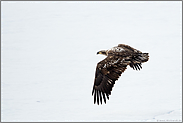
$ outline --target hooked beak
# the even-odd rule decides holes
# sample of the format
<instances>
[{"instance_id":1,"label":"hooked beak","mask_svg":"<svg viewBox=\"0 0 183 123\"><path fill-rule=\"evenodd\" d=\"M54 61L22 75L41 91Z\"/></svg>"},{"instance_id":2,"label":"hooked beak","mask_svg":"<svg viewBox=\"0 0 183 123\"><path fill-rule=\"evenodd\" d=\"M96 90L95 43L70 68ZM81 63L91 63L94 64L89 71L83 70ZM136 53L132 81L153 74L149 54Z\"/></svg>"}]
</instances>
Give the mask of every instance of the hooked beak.
<instances>
[{"instance_id":1,"label":"hooked beak","mask_svg":"<svg viewBox=\"0 0 183 123\"><path fill-rule=\"evenodd\" d=\"M99 52L96 53L98 54L102 54L100 50Z\"/></svg>"}]
</instances>

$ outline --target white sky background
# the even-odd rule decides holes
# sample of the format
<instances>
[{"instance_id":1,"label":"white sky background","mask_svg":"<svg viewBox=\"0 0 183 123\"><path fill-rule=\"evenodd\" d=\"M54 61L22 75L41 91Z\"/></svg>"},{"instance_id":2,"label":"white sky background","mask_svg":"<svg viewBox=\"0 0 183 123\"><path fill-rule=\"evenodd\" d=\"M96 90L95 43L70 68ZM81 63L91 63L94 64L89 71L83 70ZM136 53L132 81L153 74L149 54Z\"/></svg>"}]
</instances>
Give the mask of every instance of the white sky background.
<instances>
[{"instance_id":1,"label":"white sky background","mask_svg":"<svg viewBox=\"0 0 183 123\"><path fill-rule=\"evenodd\" d=\"M138 121L181 121L182 117L182 56L182 9L181 2L1 2L1 56L1 97L1 117L3 122L20 121L100 121L129 121L133 122ZM93 98L91 95L96 67L97 63L106 57L101 55L96 55L97 51L111 48L121 43L129 45L143 52L149 52L150 60L142 65L143 69L139 71L135 71L129 67L127 69L116 83L113 89L112 94L106 104L100 105L93 104Z\"/></svg>"}]
</instances>

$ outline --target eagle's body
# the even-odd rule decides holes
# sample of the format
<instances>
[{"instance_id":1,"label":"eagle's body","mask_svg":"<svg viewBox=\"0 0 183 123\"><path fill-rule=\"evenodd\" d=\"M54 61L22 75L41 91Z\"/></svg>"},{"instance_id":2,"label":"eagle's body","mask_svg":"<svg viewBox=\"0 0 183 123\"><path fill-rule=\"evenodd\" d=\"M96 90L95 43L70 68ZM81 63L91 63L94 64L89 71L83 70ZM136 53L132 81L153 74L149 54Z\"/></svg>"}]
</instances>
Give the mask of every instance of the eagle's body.
<instances>
[{"instance_id":1,"label":"eagle's body","mask_svg":"<svg viewBox=\"0 0 183 123\"><path fill-rule=\"evenodd\" d=\"M142 68L141 65L141 63L148 61L149 58L148 53L144 53L129 46L124 44L119 44L119 45L108 50L103 50L96 53L98 54L102 54L107 56L106 58L98 63L96 69L95 78L92 92L92 96L94 93L94 102L95 104L97 99L97 103L98 105L100 101L102 105L102 96L104 101L106 104L106 96L108 100L109 99L109 95L111 95L111 92L116 80L121 76L122 72L124 72L128 65L134 69L139 70Z\"/></svg>"}]
</instances>

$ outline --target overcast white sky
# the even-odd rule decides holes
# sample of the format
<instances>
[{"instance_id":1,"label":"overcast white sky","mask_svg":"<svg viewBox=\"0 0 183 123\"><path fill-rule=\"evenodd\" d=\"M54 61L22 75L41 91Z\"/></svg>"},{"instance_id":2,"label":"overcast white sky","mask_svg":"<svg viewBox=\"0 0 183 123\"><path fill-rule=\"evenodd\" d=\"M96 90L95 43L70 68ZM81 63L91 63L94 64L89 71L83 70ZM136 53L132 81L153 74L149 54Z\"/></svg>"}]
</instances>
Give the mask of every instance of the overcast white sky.
<instances>
[{"instance_id":1,"label":"overcast white sky","mask_svg":"<svg viewBox=\"0 0 183 123\"><path fill-rule=\"evenodd\" d=\"M1 119L5 122L20 121L24 122L39 121L118 121L129 121L133 122L140 121L165 121L163 122L172 121L182 121L182 21L182 3L179 1L151 2L136 2L132 1L128 2L124 1L116 2L96 2L92 1L84 2L39 2L29 2L25 1L21 2L7 1L1 2L1 52L2 56L1 67ZM93 104L92 89L96 67L97 63L106 57L101 55L96 55L97 51L104 49L109 49L121 43L129 45L143 52L149 53L150 58L148 62L144 63L141 71L135 71L129 67L127 69L116 83L113 89L112 94L106 104L100 105Z\"/></svg>"}]
</instances>

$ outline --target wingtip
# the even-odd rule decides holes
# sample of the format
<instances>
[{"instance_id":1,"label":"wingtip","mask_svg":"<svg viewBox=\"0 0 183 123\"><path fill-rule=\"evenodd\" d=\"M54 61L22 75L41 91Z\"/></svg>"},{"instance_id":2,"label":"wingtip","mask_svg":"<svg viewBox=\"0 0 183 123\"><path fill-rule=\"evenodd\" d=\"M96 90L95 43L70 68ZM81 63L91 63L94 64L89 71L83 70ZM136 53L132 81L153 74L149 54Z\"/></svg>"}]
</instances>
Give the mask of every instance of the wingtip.
<instances>
[{"instance_id":1,"label":"wingtip","mask_svg":"<svg viewBox=\"0 0 183 123\"><path fill-rule=\"evenodd\" d=\"M97 97L97 103L99 106L99 91L98 90L96 91Z\"/></svg>"},{"instance_id":2,"label":"wingtip","mask_svg":"<svg viewBox=\"0 0 183 123\"><path fill-rule=\"evenodd\" d=\"M96 90L94 93L94 105L96 102Z\"/></svg>"},{"instance_id":3,"label":"wingtip","mask_svg":"<svg viewBox=\"0 0 183 123\"><path fill-rule=\"evenodd\" d=\"M109 95L107 95L107 99L109 100Z\"/></svg>"}]
</instances>

